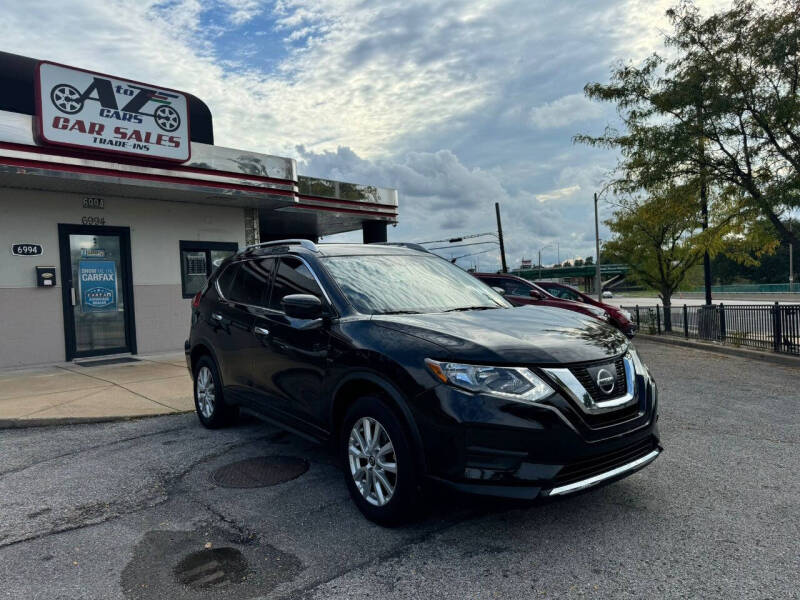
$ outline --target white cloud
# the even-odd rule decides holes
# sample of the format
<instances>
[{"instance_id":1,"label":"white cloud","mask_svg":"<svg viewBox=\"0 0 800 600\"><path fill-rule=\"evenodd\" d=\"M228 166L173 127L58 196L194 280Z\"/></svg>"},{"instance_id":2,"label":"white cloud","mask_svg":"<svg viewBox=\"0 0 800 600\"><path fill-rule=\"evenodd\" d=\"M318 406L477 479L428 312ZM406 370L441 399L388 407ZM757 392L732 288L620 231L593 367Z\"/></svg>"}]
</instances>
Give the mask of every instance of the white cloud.
<instances>
[{"instance_id":1,"label":"white cloud","mask_svg":"<svg viewBox=\"0 0 800 600\"><path fill-rule=\"evenodd\" d=\"M567 95L550 102L532 108L530 112L530 123L540 129L557 128L588 120L596 119L603 116L606 112L603 106L586 98L583 93Z\"/></svg>"},{"instance_id":2,"label":"white cloud","mask_svg":"<svg viewBox=\"0 0 800 600\"><path fill-rule=\"evenodd\" d=\"M507 256L510 263L517 264L523 256L529 257L541 246L552 246L553 255L561 232L570 231L575 227L560 211L557 203L542 205L538 198L527 192L514 192L508 189L498 174L463 165L449 150L430 153L409 153L399 158L370 160L360 157L349 148L338 148L336 152L315 153L302 147L297 149L300 158L299 167L302 172L316 176L342 179L346 181L369 181L380 186L394 187L403 190L400 224L388 234L395 241L425 241L463 234L488 232L496 230L494 202L500 202ZM490 252L480 256L484 267L494 269L499 263L498 252L491 246L477 248L470 246L444 255L455 256L488 248ZM353 233L334 237L340 240L358 240L360 233ZM571 192L563 192L560 196L565 197Z\"/></svg>"},{"instance_id":3,"label":"white cloud","mask_svg":"<svg viewBox=\"0 0 800 600\"><path fill-rule=\"evenodd\" d=\"M546 193L538 194L534 197L540 202L544 202L561 199L572 195L581 190L580 184L556 189Z\"/></svg>"},{"instance_id":4,"label":"white cloud","mask_svg":"<svg viewBox=\"0 0 800 600\"><path fill-rule=\"evenodd\" d=\"M262 12L264 3L260 0L223 0L223 2L231 11L227 18L235 25L241 25L251 20Z\"/></svg>"}]
</instances>

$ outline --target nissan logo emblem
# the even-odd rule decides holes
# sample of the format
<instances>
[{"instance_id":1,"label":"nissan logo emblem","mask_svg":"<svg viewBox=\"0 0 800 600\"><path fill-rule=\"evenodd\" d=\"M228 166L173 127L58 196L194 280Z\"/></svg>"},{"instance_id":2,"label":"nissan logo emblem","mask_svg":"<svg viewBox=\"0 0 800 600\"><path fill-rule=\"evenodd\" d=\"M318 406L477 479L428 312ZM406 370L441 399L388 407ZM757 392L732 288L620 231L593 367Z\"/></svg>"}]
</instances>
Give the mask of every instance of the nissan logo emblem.
<instances>
[{"instance_id":1,"label":"nissan logo emblem","mask_svg":"<svg viewBox=\"0 0 800 600\"><path fill-rule=\"evenodd\" d=\"M598 387L603 393L607 395L613 392L615 385L615 378L609 371L604 368L602 368L597 372L596 381Z\"/></svg>"}]
</instances>

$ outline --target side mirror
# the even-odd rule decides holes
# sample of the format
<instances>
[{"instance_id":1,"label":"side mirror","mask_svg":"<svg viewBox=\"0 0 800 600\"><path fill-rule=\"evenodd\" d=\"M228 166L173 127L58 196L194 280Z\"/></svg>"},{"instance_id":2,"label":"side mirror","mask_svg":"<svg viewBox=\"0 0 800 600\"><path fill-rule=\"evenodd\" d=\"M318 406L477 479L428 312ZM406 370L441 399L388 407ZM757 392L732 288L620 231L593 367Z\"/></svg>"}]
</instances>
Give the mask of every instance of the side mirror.
<instances>
[{"instance_id":1,"label":"side mirror","mask_svg":"<svg viewBox=\"0 0 800 600\"><path fill-rule=\"evenodd\" d=\"M322 316L322 302L318 297L306 294L292 294L283 297L281 303L284 311L288 317L299 319L316 319Z\"/></svg>"},{"instance_id":2,"label":"side mirror","mask_svg":"<svg viewBox=\"0 0 800 600\"><path fill-rule=\"evenodd\" d=\"M542 299L542 295L538 290L532 289L531 288L529 295L533 298L538 299Z\"/></svg>"},{"instance_id":3,"label":"side mirror","mask_svg":"<svg viewBox=\"0 0 800 600\"><path fill-rule=\"evenodd\" d=\"M492 289L497 293L501 295L505 295L506 294L506 290L498 286L492 286Z\"/></svg>"}]
</instances>

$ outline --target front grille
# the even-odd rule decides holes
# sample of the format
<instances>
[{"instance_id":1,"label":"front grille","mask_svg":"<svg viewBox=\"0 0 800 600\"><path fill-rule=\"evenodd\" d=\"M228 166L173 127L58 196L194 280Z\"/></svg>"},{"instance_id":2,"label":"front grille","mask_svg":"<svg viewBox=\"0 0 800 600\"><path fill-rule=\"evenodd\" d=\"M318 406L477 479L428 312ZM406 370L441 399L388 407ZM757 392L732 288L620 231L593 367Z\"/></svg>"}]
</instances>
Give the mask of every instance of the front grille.
<instances>
[{"instance_id":1,"label":"front grille","mask_svg":"<svg viewBox=\"0 0 800 600\"><path fill-rule=\"evenodd\" d=\"M593 376L588 367L581 366L571 368L573 374L588 392L595 401L600 401L613 399L624 395L627 391L627 384L624 363L622 357L618 357L613 364L615 371L615 382L613 390L610 394L605 394L599 389ZM612 365L601 365L606 368L608 368Z\"/></svg>"},{"instance_id":2,"label":"front grille","mask_svg":"<svg viewBox=\"0 0 800 600\"><path fill-rule=\"evenodd\" d=\"M645 440L618 450L573 463L562 468L554 479L555 487L583 480L608 471L631 462L647 454L656 448L655 438L650 437Z\"/></svg>"}]
</instances>

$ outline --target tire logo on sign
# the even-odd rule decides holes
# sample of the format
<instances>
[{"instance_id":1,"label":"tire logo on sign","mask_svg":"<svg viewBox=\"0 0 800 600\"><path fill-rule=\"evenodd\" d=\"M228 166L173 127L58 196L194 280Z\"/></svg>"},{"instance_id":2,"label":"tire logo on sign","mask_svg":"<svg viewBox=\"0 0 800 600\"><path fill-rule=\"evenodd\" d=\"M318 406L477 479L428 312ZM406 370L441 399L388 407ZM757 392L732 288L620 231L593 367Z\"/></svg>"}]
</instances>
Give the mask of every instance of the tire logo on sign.
<instances>
[{"instance_id":1,"label":"tire logo on sign","mask_svg":"<svg viewBox=\"0 0 800 600\"><path fill-rule=\"evenodd\" d=\"M84 102L81 98L81 94L74 86L67 84L58 84L52 88L50 96L53 104L58 110L67 114L74 114L82 110Z\"/></svg>"},{"instance_id":2,"label":"tire logo on sign","mask_svg":"<svg viewBox=\"0 0 800 600\"><path fill-rule=\"evenodd\" d=\"M597 372L596 381L598 388L606 395L610 394L614 391L615 383L615 378L609 371L603 368Z\"/></svg>"},{"instance_id":3,"label":"tire logo on sign","mask_svg":"<svg viewBox=\"0 0 800 600\"><path fill-rule=\"evenodd\" d=\"M78 113L83 110L86 100L91 100L99 102L101 106L111 114L123 121L141 123L141 116L147 116L152 117L156 125L165 132L174 132L181 126L181 119L179 113L172 107L170 98L178 98L175 94L168 93L129 84L126 91L134 98L125 106L118 108L111 82L102 78L96 77L94 82L86 91L82 92L72 85L65 83L59 83L52 88L50 94L51 102L56 109L65 114L72 115ZM152 113L145 112L141 109L149 102L160 104ZM93 91L97 93L97 97L89 96Z\"/></svg>"}]
</instances>

